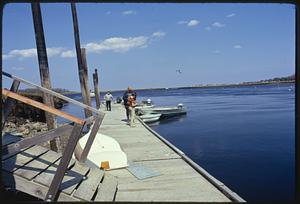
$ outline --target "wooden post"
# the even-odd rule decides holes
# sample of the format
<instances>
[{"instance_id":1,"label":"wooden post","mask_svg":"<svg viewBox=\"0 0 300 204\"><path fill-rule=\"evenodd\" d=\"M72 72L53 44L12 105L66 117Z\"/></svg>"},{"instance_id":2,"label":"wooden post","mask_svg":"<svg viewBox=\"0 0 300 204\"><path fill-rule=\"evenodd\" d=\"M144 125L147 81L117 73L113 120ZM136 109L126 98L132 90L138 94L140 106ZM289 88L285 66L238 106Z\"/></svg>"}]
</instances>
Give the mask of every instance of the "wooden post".
<instances>
[{"instance_id":1,"label":"wooden post","mask_svg":"<svg viewBox=\"0 0 300 204\"><path fill-rule=\"evenodd\" d=\"M99 91L98 76L97 69L95 69L95 73L93 73L93 76L94 90L96 102L96 108L99 109L100 107L100 95Z\"/></svg>"},{"instance_id":2,"label":"wooden post","mask_svg":"<svg viewBox=\"0 0 300 204\"><path fill-rule=\"evenodd\" d=\"M64 176L73 153L77 143L80 138L82 131L84 125L76 124L75 125L72 131L68 141L67 147L65 149L62 157L59 163L59 165L57 169L53 179L50 185L49 189L45 198L46 201L53 201L57 200L57 195L59 188Z\"/></svg>"},{"instance_id":3,"label":"wooden post","mask_svg":"<svg viewBox=\"0 0 300 204\"><path fill-rule=\"evenodd\" d=\"M82 149L82 154L80 155L79 162L84 163L86 160L89 152L96 136L98 132L98 130L102 122L103 118L104 117L96 116L96 118L94 124L94 125L90 134L83 150Z\"/></svg>"},{"instance_id":4,"label":"wooden post","mask_svg":"<svg viewBox=\"0 0 300 204\"><path fill-rule=\"evenodd\" d=\"M6 120L8 116L14 107L14 106L16 102L15 100L11 98L7 98L4 103L2 111L2 129L4 128ZM20 84L20 82L16 80L14 80L11 86L10 91L15 92L17 92L18 88Z\"/></svg>"},{"instance_id":5,"label":"wooden post","mask_svg":"<svg viewBox=\"0 0 300 204\"><path fill-rule=\"evenodd\" d=\"M80 41L78 24L76 8L75 3L71 3L72 16L73 20L74 35L75 43L77 58L78 67L79 77L81 88L83 103L90 106L90 103L88 103L90 97L89 96L89 90L87 90L88 86L87 88L85 81L84 80L84 74L83 61L81 51ZM91 116L92 113L85 109L85 116L87 117Z\"/></svg>"},{"instance_id":6,"label":"wooden post","mask_svg":"<svg viewBox=\"0 0 300 204\"><path fill-rule=\"evenodd\" d=\"M40 5L39 3L31 3L31 4L33 19L35 34L37 50L39 66L41 85L46 88L51 89L51 84L49 70L47 55L46 46L45 42L44 35ZM48 128L49 129L53 129L57 127L55 116L46 112L45 111L46 120ZM52 96L46 93L43 93L43 102L47 105L51 107L54 107L54 103L53 98ZM51 150L55 151L59 151L59 141L51 140L50 142L50 146Z\"/></svg>"},{"instance_id":7,"label":"wooden post","mask_svg":"<svg viewBox=\"0 0 300 204\"><path fill-rule=\"evenodd\" d=\"M83 98L83 102L87 105L91 106L90 90L89 88L88 71L86 56L86 50L85 48L81 48L82 67L82 71L80 71L80 74L83 76L80 76L83 80L84 83L80 85L84 88L82 88L85 93L85 98ZM92 113L91 111L86 109L85 112L85 114L86 118L87 118L94 115Z\"/></svg>"}]
</instances>

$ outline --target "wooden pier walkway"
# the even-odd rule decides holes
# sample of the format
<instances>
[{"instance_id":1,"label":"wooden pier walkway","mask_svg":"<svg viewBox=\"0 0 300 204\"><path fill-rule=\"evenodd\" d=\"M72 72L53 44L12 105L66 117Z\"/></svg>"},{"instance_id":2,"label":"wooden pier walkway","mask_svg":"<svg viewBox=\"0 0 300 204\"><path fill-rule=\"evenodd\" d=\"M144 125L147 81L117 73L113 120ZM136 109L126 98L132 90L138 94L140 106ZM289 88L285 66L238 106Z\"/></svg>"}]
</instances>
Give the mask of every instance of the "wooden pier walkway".
<instances>
[{"instance_id":1,"label":"wooden pier walkway","mask_svg":"<svg viewBox=\"0 0 300 204\"><path fill-rule=\"evenodd\" d=\"M158 137L143 123L136 119L136 127L131 127L126 124L125 117L125 111L122 105L113 103L111 112L106 112L99 130L100 133L110 136L118 141L122 149L127 155L130 166L137 165L156 173L153 177L143 179L139 179L130 172L128 168L117 169L105 171L98 168L91 168L73 159L71 159L59 188L57 199L59 201L131 201L137 202L142 201L159 201L220 202L245 201L210 175L203 175L184 159L182 153L166 144ZM6 186L45 200L48 191L62 157L60 154L37 145L20 150L12 155L2 157L2 183ZM19 141L19 137L8 134L2 136L2 150L6 146L13 144ZM221 190L214 185L211 180L218 183L222 188ZM225 193L222 189L226 189Z\"/></svg>"},{"instance_id":2,"label":"wooden pier walkway","mask_svg":"<svg viewBox=\"0 0 300 204\"><path fill-rule=\"evenodd\" d=\"M30 138L23 138L7 134L2 135L2 183L6 188L24 192L38 198L48 201L156 201L220 202L245 201L195 163L182 152L141 121L136 120L136 127L130 127L125 120L125 111L123 106L119 104L112 104L112 111L98 110L69 98L9 74L4 74L14 79L10 92L2 88L2 94L9 98L5 100L2 125L4 125L7 117L12 108L13 99L18 100L51 113L68 119L73 122ZM95 137L97 137L97 131L113 138L118 141L122 149L127 155L129 167L125 168L104 171L99 168L91 167L85 164L87 156ZM48 93L64 99L86 109L93 111L96 115L85 119L81 119L27 98L15 93L20 82L32 85ZM38 144L61 136L64 134L69 134L68 144L62 154L46 149ZM78 146L78 140L83 135L82 129L93 121L94 125L84 147ZM71 158L74 152L77 160Z\"/></svg>"},{"instance_id":3,"label":"wooden pier walkway","mask_svg":"<svg viewBox=\"0 0 300 204\"><path fill-rule=\"evenodd\" d=\"M222 192L184 160L181 155L176 152L163 142L144 126L140 121L136 121L136 127L131 127L126 124L125 119L125 111L123 106L118 104L113 104L111 112L107 111L99 131L103 134L110 136L117 140L123 150L127 155L129 162L140 165L152 171L161 174L157 176L140 180L137 178L126 169L122 169L107 171L117 179L118 185L115 197L115 201L173 201L206 202L231 202L232 200ZM220 181L220 185L224 185Z\"/></svg>"}]
</instances>

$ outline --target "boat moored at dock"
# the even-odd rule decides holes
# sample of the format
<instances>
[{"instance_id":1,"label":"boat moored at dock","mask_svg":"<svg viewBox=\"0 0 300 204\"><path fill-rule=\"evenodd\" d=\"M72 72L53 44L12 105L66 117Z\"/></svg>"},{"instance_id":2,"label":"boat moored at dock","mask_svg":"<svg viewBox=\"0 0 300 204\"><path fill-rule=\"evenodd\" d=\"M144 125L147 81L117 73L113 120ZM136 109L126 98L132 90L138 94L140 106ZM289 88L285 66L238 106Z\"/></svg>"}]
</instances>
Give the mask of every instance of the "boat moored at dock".
<instances>
[{"instance_id":1,"label":"boat moored at dock","mask_svg":"<svg viewBox=\"0 0 300 204\"><path fill-rule=\"evenodd\" d=\"M140 117L143 121L144 122L148 123L151 122L155 122L159 120L162 114L156 113L149 113L147 114L141 115Z\"/></svg>"},{"instance_id":2,"label":"boat moored at dock","mask_svg":"<svg viewBox=\"0 0 300 204\"><path fill-rule=\"evenodd\" d=\"M169 106L156 107L148 108L141 108L139 112L139 114L143 115L148 114L154 113L161 114L161 118L164 118L176 116L186 114L187 112L186 108L182 105L184 104L178 104L178 106L169 107Z\"/></svg>"}]
</instances>

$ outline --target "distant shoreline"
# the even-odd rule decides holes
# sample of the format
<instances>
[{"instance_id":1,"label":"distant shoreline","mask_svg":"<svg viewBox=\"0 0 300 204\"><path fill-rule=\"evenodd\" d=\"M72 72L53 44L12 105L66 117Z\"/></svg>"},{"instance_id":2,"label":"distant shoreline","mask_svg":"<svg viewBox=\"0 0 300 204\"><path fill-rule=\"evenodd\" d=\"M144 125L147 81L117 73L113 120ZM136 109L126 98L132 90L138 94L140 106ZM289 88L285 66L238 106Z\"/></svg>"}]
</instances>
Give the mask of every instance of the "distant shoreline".
<instances>
[{"instance_id":1,"label":"distant shoreline","mask_svg":"<svg viewBox=\"0 0 300 204\"><path fill-rule=\"evenodd\" d=\"M133 89L136 91L153 90L158 90L175 89L183 89L200 88L211 88L228 87L233 87L248 86L263 85L280 84L288 84L295 83L294 79L293 81L269 82L252 82L236 84L228 84L204 85L187 86L179 87L175 87L161 88L163 87L157 88L141 88ZM125 91L124 89L122 90L111 90L111 92L114 92ZM100 91L103 92L107 92L105 91ZM78 93L80 93L79 91Z\"/></svg>"},{"instance_id":2,"label":"distant shoreline","mask_svg":"<svg viewBox=\"0 0 300 204\"><path fill-rule=\"evenodd\" d=\"M232 87L251 86L269 85L276 84L289 84L295 83L295 80L291 80L287 81L278 81L258 82L245 82L237 84L218 84L198 85L189 86L175 87L168 87L148 88L139 88L133 90L137 91L156 90L183 89L202 88L211 88L228 87ZM20 90L21 93L25 95L36 95L40 96L43 94L32 91L28 91ZM68 95L79 94L82 92L78 91L61 91L63 92L59 92L63 95ZM119 92L127 90L125 89L121 90L110 90L112 92ZM101 93L104 93L108 91L108 90L103 90L105 91L101 91Z\"/></svg>"}]
</instances>

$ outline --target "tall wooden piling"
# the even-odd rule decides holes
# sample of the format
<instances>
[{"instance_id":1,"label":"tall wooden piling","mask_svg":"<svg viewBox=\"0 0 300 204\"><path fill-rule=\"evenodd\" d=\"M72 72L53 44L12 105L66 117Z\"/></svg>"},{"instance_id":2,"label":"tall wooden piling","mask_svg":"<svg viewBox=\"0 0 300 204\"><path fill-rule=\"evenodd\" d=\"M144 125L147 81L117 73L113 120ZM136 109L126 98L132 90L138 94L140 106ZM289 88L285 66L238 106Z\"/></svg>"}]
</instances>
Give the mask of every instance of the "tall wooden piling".
<instances>
[{"instance_id":1,"label":"tall wooden piling","mask_svg":"<svg viewBox=\"0 0 300 204\"><path fill-rule=\"evenodd\" d=\"M49 70L46 47L43 28L42 17L41 13L40 4L38 3L31 3L34 27L36 43L37 51L39 66L41 85L46 88L51 89L51 83L49 71ZM49 129L53 129L57 127L55 116L47 112L45 112L46 120L48 128ZM47 105L54 108L54 104L53 97L47 93L43 93L43 102ZM50 146L51 150L56 151L60 151L59 146L59 141L57 140L53 140L51 141L50 142Z\"/></svg>"},{"instance_id":2,"label":"tall wooden piling","mask_svg":"<svg viewBox=\"0 0 300 204\"><path fill-rule=\"evenodd\" d=\"M94 90L96 102L96 106L98 110L100 107L100 94L99 90L98 77L97 69L95 69L95 73L93 73L93 78Z\"/></svg>"},{"instance_id":3,"label":"tall wooden piling","mask_svg":"<svg viewBox=\"0 0 300 204\"><path fill-rule=\"evenodd\" d=\"M86 97L84 100L84 102L85 100L87 105L91 106L90 90L89 86L88 73L88 69L86 55L86 50L85 48L81 48L81 49L82 66L81 67L83 71L81 72L84 84L83 82L82 86L83 84L83 89L85 93ZM87 118L88 117L92 116L92 112L89 110L85 110L85 114Z\"/></svg>"},{"instance_id":4,"label":"tall wooden piling","mask_svg":"<svg viewBox=\"0 0 300 204\"><path fill-rule=\"evenodd\" d=\"M89 103L90 99L89 90L84 80L84 72L82 55L81 51L80 40L79 32L77 15L75 3L71 3L72 16L73 20L74 35L75 43L77 58L78 67L79 77L82 95L83 101L83 103L90 106L91 104ZM88 117L92 115L92 114L89 110L85 109L85 116ZM86 59L85 62L86 64Z\"/></svg>"}]
</instances>

